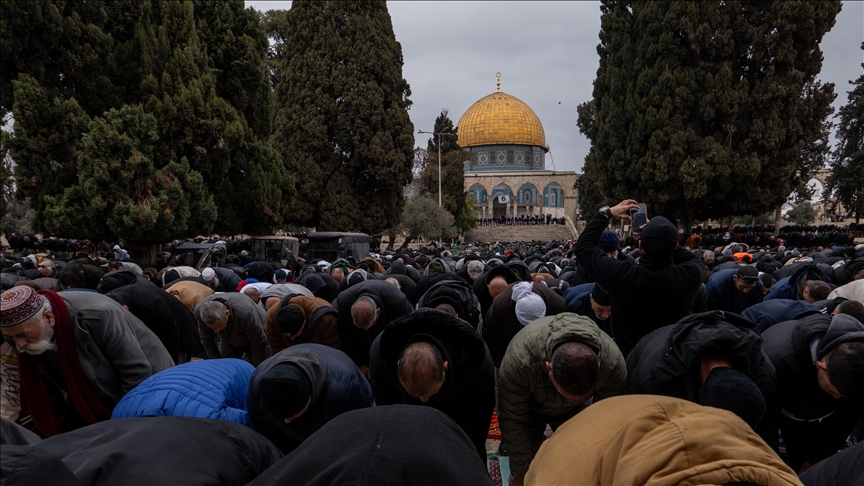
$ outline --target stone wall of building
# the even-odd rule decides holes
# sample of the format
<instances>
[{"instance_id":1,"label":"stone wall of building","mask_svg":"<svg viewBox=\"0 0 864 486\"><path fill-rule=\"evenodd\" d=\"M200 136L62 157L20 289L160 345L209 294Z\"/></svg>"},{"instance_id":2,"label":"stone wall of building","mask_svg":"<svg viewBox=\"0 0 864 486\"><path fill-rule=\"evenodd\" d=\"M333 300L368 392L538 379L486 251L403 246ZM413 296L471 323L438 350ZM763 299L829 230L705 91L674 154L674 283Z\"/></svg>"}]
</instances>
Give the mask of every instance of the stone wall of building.
<instances>
[{"instance_id":1,"label":"stone wall of building","mask_svg":"<svg viewBox=\"0 0 864 486\"><path fill-rule=\"evenodd\" d=\"M501 171L465 172L464 189L475 201L475 211L479 218L493 217L497 218L504 214L512 216L527 215L540 215L551 214L555 217L568 216L575 221L578 208L577 190L574 188L577 177L576 173L571 171ZM502 202L501 194L507 196Z\"/></svg>"}]
</instances>

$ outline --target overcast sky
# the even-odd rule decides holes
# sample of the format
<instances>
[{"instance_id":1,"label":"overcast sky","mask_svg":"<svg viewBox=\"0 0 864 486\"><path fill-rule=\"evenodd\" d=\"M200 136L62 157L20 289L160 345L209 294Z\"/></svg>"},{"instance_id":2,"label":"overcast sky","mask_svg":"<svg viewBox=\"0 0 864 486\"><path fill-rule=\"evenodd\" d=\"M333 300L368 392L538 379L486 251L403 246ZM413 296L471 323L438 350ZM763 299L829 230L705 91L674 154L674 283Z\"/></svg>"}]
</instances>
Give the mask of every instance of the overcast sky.
<instances>
[{"instance_id":1,"label":"overcast sky","mask_svg":"<svg viewBox=\"0 0 864 486\"><path fill-rule=\"evenodd\" d=\"M403 75L411 87L413 105L409 113L416 130L432 131L435 118L446 108L455 124L471 104L496 90L496 72L502 72L501 90L522 100L534 110L543 125L550 150L546 160L547 168L580 171L591 144L577 129L576 105L591 99L593 82L598 66L597 44L600 25L599 2L433 1L390 1L388 5L397 40L401 43L404 59ZM835 83L836 108L845 104L849 87L847 82L860 76L864 52L860 48L864 35L864 3L845 1L834 27L824 38L822 44L824 59L820 80ZM290 8L290 1L246 0L246 5L261 11ZM428 135L415 135L415 145L426 147Z\"/></svg>"}]
</instances>

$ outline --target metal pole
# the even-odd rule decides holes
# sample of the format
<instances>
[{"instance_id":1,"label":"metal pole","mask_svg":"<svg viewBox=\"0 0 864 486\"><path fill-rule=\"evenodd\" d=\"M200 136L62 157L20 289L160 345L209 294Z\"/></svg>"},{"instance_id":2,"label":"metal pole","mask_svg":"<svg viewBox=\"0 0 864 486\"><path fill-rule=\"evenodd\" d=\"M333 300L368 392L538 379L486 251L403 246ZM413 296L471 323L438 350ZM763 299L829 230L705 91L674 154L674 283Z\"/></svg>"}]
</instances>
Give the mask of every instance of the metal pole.
<instances>
[{"instance_id":1,"label":"metal pole","mask_svg":"<svg viewBox=\"0 0 864 486\"><path fill-rule=\"evenodd\" d=\"M439 195L439 208L442 207L442 187L441 164L441 153L440 138L441 134L439 132L438 137L438 179L439 185L438 183Z\"/></svg>"}]
</instances>

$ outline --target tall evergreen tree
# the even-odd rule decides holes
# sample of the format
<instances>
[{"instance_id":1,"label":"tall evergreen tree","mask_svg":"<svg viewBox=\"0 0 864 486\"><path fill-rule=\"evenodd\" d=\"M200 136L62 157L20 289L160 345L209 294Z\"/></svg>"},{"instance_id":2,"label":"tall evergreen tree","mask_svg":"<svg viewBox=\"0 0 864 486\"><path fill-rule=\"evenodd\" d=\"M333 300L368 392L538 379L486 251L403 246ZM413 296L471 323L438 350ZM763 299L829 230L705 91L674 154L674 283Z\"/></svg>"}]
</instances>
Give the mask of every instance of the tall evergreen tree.
<instances>
[{"instance_id":1,"label":"tall evergreen tree","mask_svg":"<svg viewBox=\"0 0 864 486\"><path fill-rule=\"evenodd\" d=\"M211 36L209 47L200 43L193 1L113 0L105 9L110 12L104 24L113 46L113 92L119 101L114 108L92 114L79 103L76 90L57 90L22 71L13 82L15 128L9 147L16 163L16 179L20 196L30 196L36 209L38 228L57 235L93 238L121 237L151 247L145 259L152 254L152 244L174 238L207 234L214 230L222 234L263 233L281 225L286 207L283 192L291 193L291 177L284 174L279 154L258 139L243 115L250 112L266 135L269 118L265 105L257 106L254 92L269 89L264 47L257 58L248 56L253 37L263 39L263 30L242 35L243 28L260 29L256 16L237 7L235 0L208 1L202 21ZM245 64L258 74L245 97L233 94L232 102L218 95L220 90L232 91L230 79L220 88L219 75ZM231 35L216 35L221 28L235 32ZM48 3L65 4L63 0Z\"/></svg>"},{"instance_id":2,"label":"tall evergreen tree","mask_svg":"<svg viewBox=\"0 0 864 486\"><path fill-rule=\"evenodd\" d=\"M626 0L604 0L601 5L600 60L592 101L579 106L579 127L592 142L579 185L582 206L588 208L629 197L648 203L650 213L677 217L687 226L694 218L716 218L741 214L759 214L782 204L798 183L823 164L828 149L826 123L834 96L833 85L816 81L822 62L819 41L831 28L840 9L840 1L804 2L732 0L724 2L637 2Z\"/></svg>"},{"instance_id":3,"label":"tall evergreen tree","mask_svg":"<svg viewBox=\"0 0 864 486\"><path fill-rule=\"evenodd\" d=\"M29 1L0 1L0 112L0 117L4 122L14 103L14 81L23 73L34 79L44 90L50 101L56 97L68 99L74 96L82 109L91 116L100 114L118 102L110 77L113 67L113 43L111 37L103 30L108 18L103 0L74 1L68 0L33 0Z\"/></svg>"},{"instance_id":4,"label":"tall evergreen tree","mask_svg":"<svg viewBox=\"0 0 864 486\"><path fill-rule=\"evenodd\" d=\"M275 131L272 141L296 181L297 194L290 202L290 217L294 224L325 229L354 230L377 233L398 223L403 207L403 188L410 181L413 158L413 126L408 115L410 89L402 74L403 61L400 44L396 40L384 0L340 2L296 0L287 15L287 37L283 47L285 58L280 70L281 81L277 88Z\"/></svg>"},{"instance_id":5,"label":"tall evergreen tree","mask_svg":"<svg viewBox=\"0 0 864 486\"><path fill-rule=\"evenodd\" d=\"M854 81L849 81L853 88L848 94L848 102L839 111L838 115L839 121L836 134L837 138L837 147L834 152L831 163L832 173L828 180L826 195L832 195L836 202L840 203L848 214L855 218L857 224L864 215L864 73Z\"/></svg>"},{"instance_id":6,"label":"tall evergreen tree","mask_svg":"<svg viewBox=\"0 0 864 486\"><path fill-rule=\"evenodd\" d=\"M200 0L194 2L196 27L202 46L206 51L212 69L216 79L216 94L225 99L240 113L258 137L268 137L272 130L272 94L267 61L268 39L260 22L258 13L252 8L245 8L243 0Z\"/></svg>"}]
</instances>

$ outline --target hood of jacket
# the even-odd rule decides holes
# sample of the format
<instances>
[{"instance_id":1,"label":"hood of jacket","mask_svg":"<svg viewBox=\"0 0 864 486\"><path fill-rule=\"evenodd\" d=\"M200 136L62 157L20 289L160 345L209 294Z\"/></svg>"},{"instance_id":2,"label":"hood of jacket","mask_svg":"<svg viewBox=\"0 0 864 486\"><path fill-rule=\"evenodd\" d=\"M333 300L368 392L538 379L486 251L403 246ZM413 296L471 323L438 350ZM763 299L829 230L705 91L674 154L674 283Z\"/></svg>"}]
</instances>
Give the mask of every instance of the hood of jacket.
<instances>
[{"instance_id":1,"label":"hood of jacket","mask_svg":"<svg viewBox=\"0 0 864 486\"><path fill-rule=\"evenodd\" d=\"M307 486L354 486L360 484L383 486L400 486L408 484L420 486L469 484L479 486L491 486L495 484L491 479L484 464L479 460L476 450L460 427L444 413L430 407L411 405L391 405L355 410L343 413L327 423L316 433L302 442L299 447L247 486L261 486L277 484L301 484Z\"/></svg>"},{"instance_id":2,"label":"hood of jacket","mask_svg":"<svg viewBox=\"0 0 864 486\"><path fill-rule=\"evenodd\" d=\"M404 348L414 342L426 342L438 348L444 360L449 362L444 388L436 395L439 399L446 400L452 395L461 395L474 381L488 355L484 341L474 328L464 320L438 310L421 308L390 323L380 334L379 353L382 366L390 376L396 376L396 364Z\"/></svg>"},{"instance_id":3,"label":"hood of jacket","mask_svg":"<svg viewBox=\"0 0 864 486\"><path fill-rule=\"evenodd\" d=\"M528 485L569 484L617 485L622 484L683 485L723 484L745 482L763 485L801 485L797 476L745 422L730 412L675 398L650 395L629 395L607 399L601 404L594 404L560 427L551 438L546 440L532 463L525 482Z\"/></svg>"},{"instance_id":4,"label":"hood of jacket","mask_svg":"<svg viewBox=\"0 0 864 486\"><path fill-rule=\"evenodd\" d=\"M843 314L838 314L833 317L827 330L821 340L817 350L817 359L821 359L841 344L854 341L864 341L864 325L855 318L849 315Z\"/></svg>"},{"instance_id":5,"label":"hood of jacket","mask_svg":"<svg viewBox=\"0 0 864 486\"><path fill-rule=\"evenodd\" d=\"M700 370L702 355L716 353L724 355L729 361L732 368L750 377L759 387L767 400L776 386L773 366L768 357L762 351L763 340L756 326L751 322L735 314L716 310L688 316L675 324L664 345L663 357L659 361L653 371L657 384L661 385L678 379L683 376L691 375L690 392L696 393L693 398L698 397L698 391L701 384L698 374L692 375L691 370Z\"/></svg>"}]
</instances>

